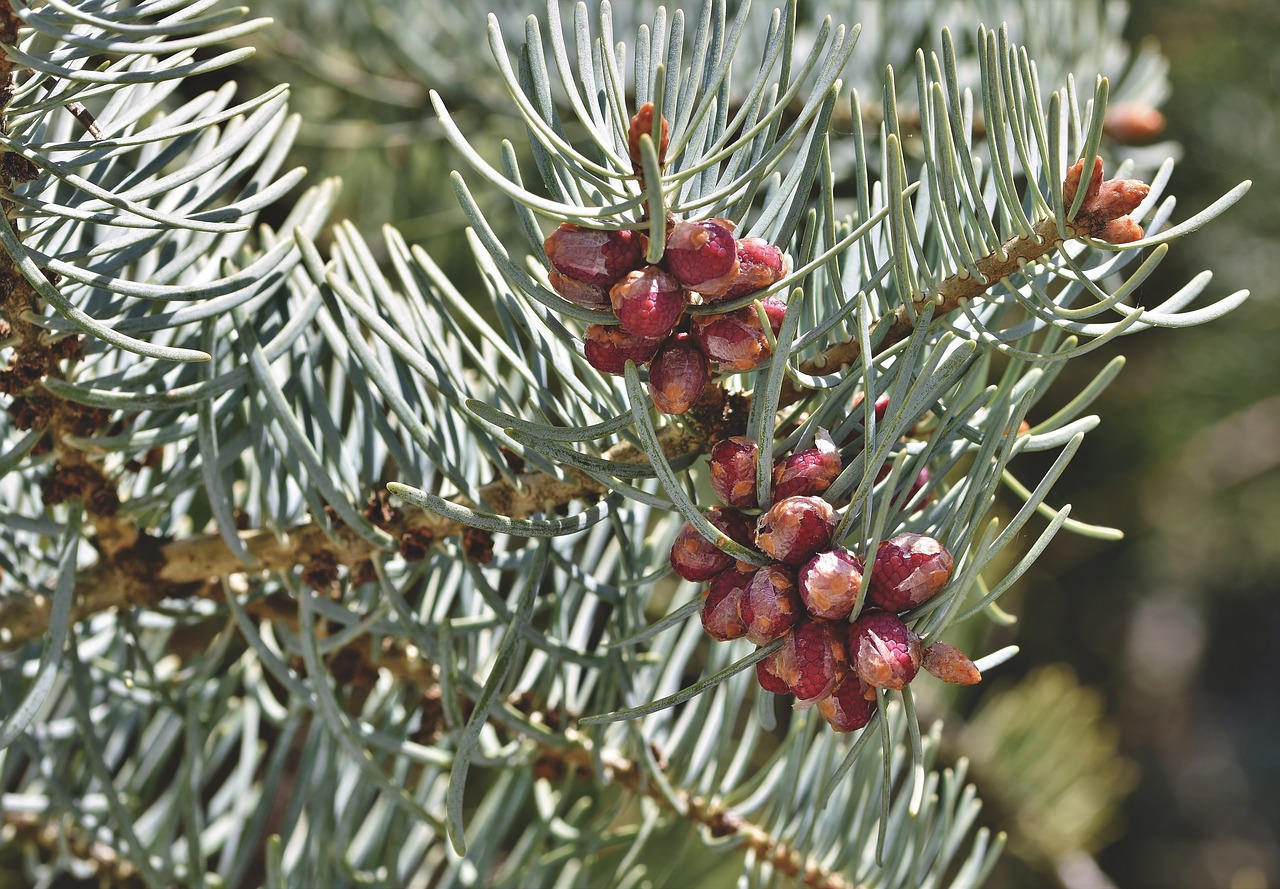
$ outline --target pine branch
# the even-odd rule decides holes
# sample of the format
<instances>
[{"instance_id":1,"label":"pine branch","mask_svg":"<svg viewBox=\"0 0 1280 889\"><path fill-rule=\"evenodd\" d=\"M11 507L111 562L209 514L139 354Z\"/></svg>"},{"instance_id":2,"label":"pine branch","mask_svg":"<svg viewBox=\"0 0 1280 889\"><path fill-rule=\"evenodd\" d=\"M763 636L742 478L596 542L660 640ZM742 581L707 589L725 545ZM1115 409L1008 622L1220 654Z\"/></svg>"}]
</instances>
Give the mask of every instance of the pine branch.
<instances>
[{"instance_id":1,"label":"pine branch","mask_svg":"<svg viewBox=\"0 0 1280 889\"><path fill-rule=\"evenodd\" d=\"M99 563L82 572L76 583L75 620L80 621L112 608L131 606L154 607L166 599L219 593L205 585L211 580L252 571L287 571L312 565L336 574L338 565L355 568L379 551L373 545L339 525L330 530L312 520L280 532L258 529L241 531L238 538L257 564L246 566L218 531L165 542L117 522L100 526L99 534L110 539L132 538L131 544L106 547ZM597 498L607 492L604 486L582 474L571 472L564 482L542 472L520 473L514 486L501 477L478 491L488 505L515 519L550 511L578 499ZM384 513L379 496L370 497L369 518L398 541L403 552L411 546L419 559L424 545L466 533L467 526L413 506ZM0 650L12 649L47 633L50 605L48 598L36 592L27 598L12 598L0 603ZM669 456L685 454L704 446L708 436L689 423L666 427L664 441ZM625 441L608 452L610 460L639 464L647 462L644 452ZM464 498L455 498L460 505L475 506ZM328 578L319 576L315 584L327 583Z\"/></svg>"},{"instance_id":2,"label":"pine branch","mask_svg":"<svg viewBox=\"0 0 1280 889\"><path fill-rule=\"evenodd\" d=\"M915 328L913 317L922 313L931 302L935 307L934 320L940 320L985 293L1008 275L1045 257L1066 241L1059 233L1056 220L1052 216L1039 219L1033 227L1034 237L1018 236L1004 243L999 250L982 257L977 264L984 277L980 280L965 269L944 279L934 292L913 300L911 311L901 305L895 312L893 321L877 350L877 355L908 338ZM831 345L821 354L801 364L800 371L806 374L830 374L857 361L861 354L861 348L856 338ZM783 404L792 403L801 395L793 383L780 397ZM1069 237L1080 237L1071 227Z\"/></svg>"},{"instance_id":3,"label":"pine branch","mask_svg":"<svg viewBox=\"0 0 1280 889\"><path fill-rule=\"evenodd\" d=\"M162 543L118 522L100 521L96 525L105 559L77 581L77 621L104 610L131 604L154 606L168 597L191 595L210 579L243 573L247 568L218 532ZM1101 159L1097 159L1089 190L1076 221L1067 223L1065 239L1052 215L1036 221L1032 237L1015 237L977 262L981 280L964 270L945 279L932 294L915 299L911 312L901 305L876 354L880 354L912 335L914 320L931 302L936 306L933 324L976 299L1011 274L1042 259L1071 238L1101 237L1146 195L1146 186L1133 180L1109 180L1103 189ZM319 560L321 566L357 566L378 551L372 544L340 527L329 533L318 522L306 522L281 533L264 530L241 531L239 540L258 563L256 570L287 571ZM516 519L554 510L576 500L603 496L607 488L582 473L570 473L564 482L539 471L520 474L515 485L499 478L479 490L483 501L501 514ZM740 433L747 411L716 389L687 420L666 425L658 433L667 458L705 451L716 437ZM463 534L465 525L413 507L375 522L404 545L417 545ZM0 603L0 648L11 648L45 634L50 605L44 596ZM835 344L800 368L806 374L831 373L856 361L861 353L856 339ZM607 459L640 465L649 462L643 451L626 441L606 451ZM1071 169L1064 196L1068 204L1074 196L1083 161ZM801 398L801 391L788 383L778 403L782 408ZM90 482L85 503L91 503L98 490L109 490L104 479ZM73 414L80 406L59 400ZM476 506L464 498L455 498L462 506Z\"/></svg>"}]
</instances>

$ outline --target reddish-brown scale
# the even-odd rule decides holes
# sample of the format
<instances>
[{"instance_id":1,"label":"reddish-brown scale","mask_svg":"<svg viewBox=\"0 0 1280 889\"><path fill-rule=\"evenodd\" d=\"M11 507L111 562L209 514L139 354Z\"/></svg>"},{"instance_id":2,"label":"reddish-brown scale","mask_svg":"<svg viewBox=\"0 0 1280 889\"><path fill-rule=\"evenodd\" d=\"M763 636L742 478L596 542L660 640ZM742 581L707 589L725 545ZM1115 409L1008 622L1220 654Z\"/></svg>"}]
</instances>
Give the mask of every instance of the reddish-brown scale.
<instances>
[{"instance_id":1,"label":"reddish-brown scale","mask_svg":"<svg viewBox=\"0 0 1280 889\"><path fill-rule=\"evenodd\" d=\"M647 364L653 357L662 343L663 339L638 336L621 329L619 325L589 325L584 334L584 356L590 365L601 372L619 375L624 374L625 362L629 359L641 366Z\"/></svg>"},{"instance_id":2,"label":"reddish-brown scale","mask_svg":"<svg viewBox=\"0 0 1280 889\"><path fill-rule=\"evenodd\" d=\"M826 491L839 475L842 468L839 453L829 433L820 428L814 439L814 446L791 455L775 465L773 477L773 493L775 500L791 496L817 496Z\"/></svg>"},{"instance_id":3,"label":"reddish-brown scale","mask_svg":"<svg viewBox=\"0 0 1280 889\"><path fill-rule=\"evenodd\" d=\"M640 265L647 247L647 240L642 234L628 230L610 231L588 229L569 223L561 223L544 242L544 249L553 268L566 277L588 284L604 287L609 287L625 274Z\"/></svg>"},{"instance_id":4,"label":"reddish-brown scale","mask_svg":"<svg viewBox=\"0 0 1280 889\"><path fill-rule=\"evenodd\" d=\"M802 497L796 496L776 501L770 509L759 518L757 525L757 545L769 557L790 565L800 565L815 553L829 548L836 523L834 510L828 502L818 497Z\"/></svg>"},{"instance_id":5,"label":"reddish-brown scale","mask_svg":"<svg viewBox=\"0 0 1280 889\"><path fill-rule=\"evenodd\" d=\"M710 482L715 493L726 505L737 507L753 507L757 505L756 486L756 471L758 455L758 447L754 439L743 436L734 436L717 442L712 448L709 457Z\"/></svg>"},{"instance_id":6,"label":"reddish-brown scale","mask_svg":"<svg viewBox=\"0 0 1280 889\"><path fill-rule=\"evenodd\" d=\"M880 689L901 690L917 675L922 662L923 654L920 639L897 615L887 611L871 610L863 613L848 629L848 648L849 662L860 677L870 685Z\"/></svg>"},{"instance_id":7,"label":"reddish-brown scale","mask_svg":"<svg viewBox=\"0 0 1280 889\"><path fill-rule=\"evenodd\" d=\"M841 628L845 625L834 622L818 620L801 620L792 632L795 655L796 678L790 687L799 707L811 706L831 692L847 671L847 662Z\"/></svg>"},{"instance_id":8,"label":"reddish-brown scale","mask_svg":"<svg viewBox=\"0 0 1280 889\"><path fill-rule=\"evenodd\" d=\"M675 573L684 579L697 582L709 580L732 565L735 560L714 545L689 523L685 523L673 543L670 553L670 562ZM704 514L710 523L734 541L750 546L750 523L746 516L735 510L715 507Z\"/></svg>"},{"instance_id":9,"label":"reddish-brown scale","mask_svg":"<svg viewBox=\"0 0 1280 889\"><path fill-rule=\"evenodd\" d=\"M549 281L553 289L566 300L577 305L592 309L611 309L608 287L591 284L573 279L553 269L549 274Z\"/></svg>"},{"instance_id":10,"label":"reddish-brown scale","mask_svg":"<svg viewBox=\"0 0 1280 889\"><path fill-rule=\"evenodd\" d=\"M630 272L610 289L611 304L622 328L635 335L647 337L665 337L675 326L684 310L687 295L675 278L657 266L650 265Z\"/></svg>"},{"instance_id":11,"label":"reddish-brown scale","mask_svg":"<svg viewBox=\"0 0 1280 889\"><path fill-rule=\"evenodd\" d=\"M868 605L894 612L906 611L928 601L945 587L951 575L954 563L951 553L935 538L913 533L903 533L880 543L876 552L867 599Z\"/></svg>"},{"instance_id":12,"label":"reddish-brown scale","mask_svg":"<svg viewBox=\"0 0 1280 889\"><path fill-rule=\"evenodd\" d=\"M866 727L877 708L878 700L874 691L854 673L849 671L831 694L818 702L818 710L835 731L850 732Z\"/></svg>"},{"instance_id":13,"label":"reddish-brown scale","mask_svg":"<svg viewBox=\"0 0 1280 889\"><path fill-rule=\"evenodd\" d=\"M701 282L720 277L731 273L738 263L734 239L730 231L716 221L707 220L698 222L678 222L668 232L664 252L664 262L667 268L683 286L696 290Z\"/></svg>"},{"instance_id":14,"label":"reddish-brown scale","mask_svg":"<svg viewBox=\"0 0 1280 889\"><path fill-rule=\"evenodd\" d=\"M710 367L706 358L686 333L678 333L668 337L654 358L650 367L650 395L657 409L666 414L681 414L693 407L710 378Z\"/></svg>"},{"instance_id":15,"label":"reddish-brown scale","mask_svg":"<svg viewBox=\"0 0 1280 889\"><path fill-rule=\"evenodd\" d=\"M756 667L757 679L762 688L775 694L784 695L791 694L791 688L799 677L796 666L794 636L788 632L783 646L757 663Z\"/></svg>"},{"instance_id":16,"label":"reddish-brown scale","mask_svg":"<svg viewBox=\"0 0 1280 889\"><path fill-rule=\"evenodd\" d=\"M771 350L758 316L753 305L728 312L710 315L700 315L693 318L690 331L698 345L709 359L716 362L722 371L733 372L742 372L754 369L769 358Z\"/></svg>"},{"instance_id":17,"label":"reddish-brown scale","mask_svg":"<svg viewBox=\"0 0 1280 889\"><path fill-rule=\"evenodd\" d=\"M802 611L802 606L796 591L795 572L777 563L769 563L756 571L741 598L740 607L741 616L747 627L746 638L757 645L763 645L780 637L791 629Z\"/></svg>"},{"instance_id":18,"label":"reddish-brown scale","mask_svg":"<svg viewBox=\"0 0 1280 889\"><path fill-rule=\"evenodd\" d=\"M760 238L741 238L736 241L737 269L718 278L702 282L696 289L709 301L719 301L731 299L764 289L776 283L786 275L786 259L780 248Z\"/></svg>"},{"instance_id":19,"label":"reddish-brown scale","mask_svg":"<svg viewBox=\"0 0 1280 889\"><path fill-rule=\"evenodd\" d=\"M704 629L710 636L718 641L727 641L743 637L747 629L740 613L740 602L745 589L755 571L754 567L746 566L748 570L743 570L739 563L724 570L715 576L710 583L707 596L704 602L701 618Z\"/></svg>"},{"instance_id":20,"label":"reddish-brown scale","mask_svg":"<svg viewBox=\"0 0 1280 889\"><path fill-rule=\"evenodd\" d=\"M861 587L863 574L863 564L854 554L843 548L816 554L803 565L798 574L798 590L805 607L811 616L833 620L844 620L851 614Z\"/></svg>"}]
</instances>

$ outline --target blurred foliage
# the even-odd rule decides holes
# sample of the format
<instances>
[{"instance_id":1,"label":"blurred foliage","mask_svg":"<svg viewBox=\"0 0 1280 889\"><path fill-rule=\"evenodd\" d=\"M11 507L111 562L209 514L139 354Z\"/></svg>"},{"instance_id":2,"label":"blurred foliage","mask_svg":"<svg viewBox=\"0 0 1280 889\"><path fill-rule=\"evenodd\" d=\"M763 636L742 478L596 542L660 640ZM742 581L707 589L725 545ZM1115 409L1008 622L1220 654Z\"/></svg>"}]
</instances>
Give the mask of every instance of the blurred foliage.
<instances>
[{"instance_id":1,"label":"blurred foliage","mask_svg":"<svg viewBox=\"0 0 1280 889\"><path fill-rule=\"evenodd\" d=\"M1280 682L1280 396L1280 217L1280 156L1273 147L1280 132L1280 6L1267 0L1215 3L1138 1L1129 23L1130 40L1154 39L1170 61L1171 99L1164 105L1169 137L1184 146L1172 183L1183 207L1194 209L1211 201L1225 185L1250 176L1255 188L1219 225L1205 230L1143 286L1149 303L1206 267L1215 272L1215 287L1252 289L1252 299L1221 323L1160 341L1138 338L1126 342L1127 369L1097 405L1104 421L1068 472L1067 487L1080 517L1123 527L1128 539L1119 545L1065 539L1049 551L1007 606L1021 615L1019 638L1026 644L1015 670L1064 660L1107 691L1108 711L1121 728L1121 748L1141 766L1141 781L1124 806L1125 832L1099 856L1105 871L1123 887L1255 887L1280 885L1280 761L1274 741L1280 726L1275 690ZM1097 369L1081 361L1081 376Z\"/></svg>"}]
</instances>

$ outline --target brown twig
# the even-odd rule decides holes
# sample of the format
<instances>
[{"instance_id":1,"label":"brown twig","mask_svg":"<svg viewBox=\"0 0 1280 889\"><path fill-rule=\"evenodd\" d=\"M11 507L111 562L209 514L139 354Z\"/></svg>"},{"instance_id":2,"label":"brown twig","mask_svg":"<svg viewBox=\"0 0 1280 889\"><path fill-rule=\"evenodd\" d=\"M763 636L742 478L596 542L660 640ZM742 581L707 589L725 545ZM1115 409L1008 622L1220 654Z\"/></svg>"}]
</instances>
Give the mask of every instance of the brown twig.
<instances>
[{"instance_id":1,"label":"brown twig","mask_svg":"<svg viewBox=\"0 0 1280 889\"><path fill-rule=\"evenodd\" d=\"M633 793L642 793L663 808L684 818L692 824L704 826L714 837L740 836L758 858L812 889L853 889L853 885L840 873L827 870L817 859L808 858L758 825L744 818L731 808L705 799L680 788L673 789L678 808L644 773L636 763L609 749L600 751L599 760L611 780ZM537 764L542 767L551 764L575 770L578 774L599 779L607 776L595 775L596 759L588 740L582 739L579 745L569 748L546 748Z\"/></svg>"},{"instance_id":2,"label":"brown twig","mask_svg":"<svg viewBox=\"0 0 1280 889\"><path fill-rule=\"evenodd\" d=\"M984 277L978 278L965 269L944 279L934 292L924 294L913 302L911 311L902 305L895 312L892 325L878 347L878 354L907 339L915 329L915 320L931 303L935 306L933 319L940 319L980 296L1001 280L1027 264L1040 260L1064 242L1053 217L1045 217L1034 223L1032 237L1019 236L1004 243L999 250L980 258L975 264ZM830 374L856 361L862 355L859 343L855 338L832 345L820 355L801 364L800 371L806 374ZM779 402L787 405L800 397L801 391L788 380Z\"/></svg>"}]
</instances>

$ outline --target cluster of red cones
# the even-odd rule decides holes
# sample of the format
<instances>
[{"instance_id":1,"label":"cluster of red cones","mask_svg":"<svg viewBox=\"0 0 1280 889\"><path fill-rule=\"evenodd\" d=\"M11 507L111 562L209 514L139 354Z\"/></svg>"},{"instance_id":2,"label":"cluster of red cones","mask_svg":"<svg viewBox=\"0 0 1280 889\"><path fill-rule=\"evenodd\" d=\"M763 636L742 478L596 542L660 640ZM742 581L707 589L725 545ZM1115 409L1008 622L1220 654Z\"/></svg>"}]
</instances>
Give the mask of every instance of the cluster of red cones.
<instances>
[{"instance_id":1,"label":"cluster of red cones","mask_svg":"<svg viewBox=\"0 0 1280 889\"><path fill-rule=\"evenodd\" d=\"M783 645L757 664L757 678L765 690L794 696L798 707L816 706L837 731L853 731L866 725L876 708L876 689L903 689L923 667L946 681L970 685L981 678L970 660L952 646L937 642L927 648L899 616L931 599L948 585L954 557L937 539L906 532L878 544L869 573L862 559L833 539L838 522L833 506L822 497L843 469L838 449L824 430L819 432L812 446L775 463L769 504L757 503L756 471L759 454L754 440L740 436L717 442L710 455L711 485L724 504L705 513L710 523L727 537L762 554L768 561L761 567L737 561L687 523L672 545L670 560L675 572L689 581L708 582L702 613L704 630L717 641L746 638L761 647L783 638Z\"/></svg>"},{"instance_id":2,"label":"cluster of red cones","mask_svg":"<svg viewBox=\"0 0 1280 889\"><path fill-rule=\"evenodd\" d=\"M754 369L769 358L772 350L760 316L753 305L716 312L713 307L765 289L780 281L787 272L787 259L779 247L757 237L735 238L735 223L722 217L695 221L667 219L663 256L656 265L646 262L649 243L638 222L636 228L590 229L564 222L545 239L544 248L550 264L549 281L558 294L576 305L613 312L617 324L591 324L584 333L584 354L590 365L603 372L622 375L627 360L649 368L650 394L658 410L670 414L684 413L694 404L714 372L739 372ZM787 305L773 296L761 300L765 316L776 338ZM632 136L652 128L652 107L646 104L631 122Z\"/></svg>"}]
</instances>

